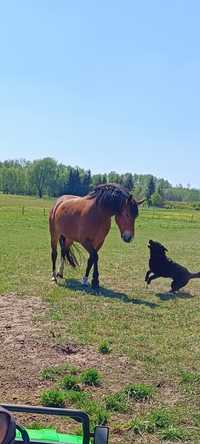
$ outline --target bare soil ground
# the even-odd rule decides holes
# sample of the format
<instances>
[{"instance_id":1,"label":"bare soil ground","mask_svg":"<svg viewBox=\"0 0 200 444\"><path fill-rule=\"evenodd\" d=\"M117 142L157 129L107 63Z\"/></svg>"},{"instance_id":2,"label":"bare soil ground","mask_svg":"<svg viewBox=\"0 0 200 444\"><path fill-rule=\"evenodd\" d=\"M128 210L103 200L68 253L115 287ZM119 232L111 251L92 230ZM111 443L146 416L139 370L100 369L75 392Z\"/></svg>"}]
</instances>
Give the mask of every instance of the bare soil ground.
<instances>
[{"instance_id":1,"label":"bare soil ground","mask_svg":"<svg viewBox=\"0 0 200 444\"><path fill-rule=\"evenodd\" d=\"M35 405L39 403L39 397L41 390L47 386L47 382L40 379L39 374L42 369L49 366L53 366L66 361L83 368L97 366L99 370L103 369L104 373L112 374L112 379L114 378L113 365L113 357L109 356L102 356L89 346L74 347L74 345L69 344L62 346L56 343L51 333L52 329L52 325L47 316L49 306L36 297L30 297L22 298L15 294L9 294L0 297L0 310L1 314L0 325L0 341L1 345L0 362L0 398L3 403L10 402L27 403ZM118 357L118 371L120 367L121 384L124 378L127 383L127 375L128 359L124 357ZM74 354L70 352L71 348L76 350ZM105 370L105 360L107 368ZM67 351L69 346L69 354Z\"/></svg>"},{"instance_id":2,"label":"bare soil ground","mask_svg":"<svg viewBox=\"0 0 200 444\"><path fill-rule=\"evenodd\" d=\"M47 335L48 327L48 322L45 322L45 316L43 315L48 308L39 298L34 297L28 298L22 298L14 294L0 296L0 310L1 314L0 323L0 340L1 344L0 363L0 397L3 402L13 402L38 404L38 394L42 387L43 383L38 376L41 369L48 365L58 363L58 352L56 350L49 341L49 335ZM63 356L59 356L61 361Z\"/></svg>"}]
</instances>

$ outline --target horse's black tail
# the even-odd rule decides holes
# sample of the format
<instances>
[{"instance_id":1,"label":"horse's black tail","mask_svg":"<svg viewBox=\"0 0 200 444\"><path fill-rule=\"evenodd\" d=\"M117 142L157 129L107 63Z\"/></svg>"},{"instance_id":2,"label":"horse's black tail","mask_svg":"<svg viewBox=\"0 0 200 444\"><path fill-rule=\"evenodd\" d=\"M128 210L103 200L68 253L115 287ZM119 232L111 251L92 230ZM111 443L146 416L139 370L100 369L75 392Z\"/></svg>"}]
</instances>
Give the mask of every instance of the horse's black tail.
<instances>
[{"instance_id":1,"label":"horse's black tail","mask_svg":"<svg viewBox=\"0 0 200 444\"><path fill-rule=\"evenodd\" d=\"M75 247L77 251L79 251L78 247L73 244L71 246L67 246L66 248L65 242L65 238L62 234L59 240L61 249L61 254L62 256L69 264L71 266L74 268L76 268L76 266L79 266L79 263L74 252Z\"/></svg>"},{"instance_id":2,"label":"horse's black tail","mask_svg":"<svg viewBox=\"0 0 200 444\"><path fill-rule=\"evenodd\" d=\"M74 250L73 246L66 248L65 251L65 257L70 265L71 266L74 268L75 268L80 265L79 264L79 263L77 259L73 250Z\"/></svg>"}]
</instances>

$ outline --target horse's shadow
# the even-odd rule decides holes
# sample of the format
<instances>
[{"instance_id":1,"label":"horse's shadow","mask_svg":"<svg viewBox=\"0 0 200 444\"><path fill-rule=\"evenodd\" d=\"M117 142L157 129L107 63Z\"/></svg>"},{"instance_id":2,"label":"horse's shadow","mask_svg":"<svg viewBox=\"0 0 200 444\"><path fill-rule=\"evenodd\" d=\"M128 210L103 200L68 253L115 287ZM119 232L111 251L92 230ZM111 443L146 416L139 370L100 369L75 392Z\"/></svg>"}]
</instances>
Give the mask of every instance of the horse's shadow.
<instances>
[{"instance_id":1,"label":"horse's shadow","mask_svg":"<svg viewBox=\"0 0 200 444\"><path fill-rule=\"evenodd\" d=\"M156 294L157 298L158 296L161 301L175 300L180 299L191 299L193 297L189 292L179 291L180 292L172 293L174 292L157 293Z\"/></svg>"},{"instance_id":2,"label":"horse's shadow","mask_svg":"<svg viewBox=\"0 0 200 444\"><path fill-rule=\"evenodd\" d=\"M58 280L58 285L76 291L93 295L101 296L113 299L117 299L123 301L121 302L128 303L138 305L144 305L148 307L153 309L159 306L157 305L159 304L150 302L142 299L130 299L127 295L127 294L120 292L116 292L110 289L104 287L100 287L98 290L92 289L93 288L89 286L87 287L82 285L81 282L75 279L69 279L64 281L64 284L59 281Z\"/></svg>"}]
</instances>

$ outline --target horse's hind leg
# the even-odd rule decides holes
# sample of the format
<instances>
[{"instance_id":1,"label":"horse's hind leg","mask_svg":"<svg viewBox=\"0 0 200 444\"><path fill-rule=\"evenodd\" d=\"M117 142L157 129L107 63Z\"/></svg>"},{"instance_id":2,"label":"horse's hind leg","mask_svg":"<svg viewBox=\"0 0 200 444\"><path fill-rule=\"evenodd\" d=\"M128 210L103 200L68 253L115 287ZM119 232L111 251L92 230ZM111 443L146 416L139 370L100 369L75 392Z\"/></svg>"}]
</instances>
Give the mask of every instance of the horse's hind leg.
<instances>
[{"instance_id":1,"label":"horse's hind leg","mask_svg":"<svg viewBox=\"0 0 200 444\"><path fill-rule=\"evenodd\" d=\"M64 267L65 259L66 250L65 243L65 237L61 235L60 239L59 240L61 251L61 261L59 270L57 274L57 277L63 278Z\"/></svg>"},{"instance_id":2,"label":"horse's hind leg","mask_svg":"<svg viewBox=\"0 0 200 444\"><path fill-rule=\"evenodd\" d=\"M57 245L58 239L56 235L54 234L51 238L51 250L52 268L52 281L58 282L57 281L56 269L57 251Z\"/></svg>"},{"instance_id":3,"label":"horse's hind leg","mask_svg":"<svg viewBox=\"0 0 200 444\"><path fill-rule=\"evenodd\" d=\"M52 246L51 251L52 267L52 281L57 281L56 268L57 251L57 246Z\"/></svg>"}]
</instances>

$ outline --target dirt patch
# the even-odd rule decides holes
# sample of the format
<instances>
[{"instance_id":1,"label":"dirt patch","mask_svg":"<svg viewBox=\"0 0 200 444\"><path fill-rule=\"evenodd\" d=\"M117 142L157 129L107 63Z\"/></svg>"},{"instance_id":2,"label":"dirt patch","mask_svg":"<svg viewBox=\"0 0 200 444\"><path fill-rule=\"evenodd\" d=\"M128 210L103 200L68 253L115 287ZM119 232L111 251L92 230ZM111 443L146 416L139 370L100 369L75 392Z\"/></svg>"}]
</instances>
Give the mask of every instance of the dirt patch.
<instances>
[{"instance_id":1,"label":"dirt patch","mask_svg":"<svg viewBox=\"0 0 200 444\"><path fill-rule=\"evenodd\" d=\"M114 354L102 355L91 346L82 346L69 342L62 344L58 344L55 332L59 331L55 321L49 321L49 305L36 297L29 297L23 298L15 294L0 296L0 369L0 398L2 403L10 403L32 405L40 405L40 395L42 390L48 387L52 387L52 381L43 381L40 377L40 371L46 367L59 365L64 362L70 363L81 369L96 367L103 376L103 382L101 386L91 390L91 394L95 400L121 389L126 383L139 382L142 370L137 364L133 365L126 356L114 356ZM44 425L57 425L59 430L66 431L66 423L58 419L44 418ZM176 400L177 394L171 386L169 391L169 384L164 384L164 393L163 397L172 399L172 405ZM113 415L112 419L122 424L130 419L129 415ZM142 408L140 403L135 403L135 414L140 414ZM119 437L115 435L115 442L122 442L119 432ZM29 421L38 420L37 416L31 415ZM27 424L27 418L22 416L22 424ZM68 430L74 430L71 425ZM64 326L60 325L60 332ZM157 443L156 438L153 442Z\"/></svg>"},{"instance_id":2,"label":"dirt patch","mask_svg":"<svg viewBox=\"0 0 200 444\"><path fill-rule=\"evenodd\" d=\"M42 389L48 386L48 382L40 379L39 375L41 370L46 367L57 365L63 362L68 362L77 366L82 369L90 367L96 367L112 380L115 379L113 373L113 357L108 355L104 356L97 352L90 346L77 346L71 343L61 345L56 343L56 339L52 335L52 324L47 315L50 306L36 297L31 297L22 298L14 293L8 295L0 296L0 341L1 345L0 356L0 398L2 402L31 404L36 405L40 403L39 398ZM118 371L121 370L121 380L127 378L127 368L128 364L127 359L118 357Z\"/></svg>"},{"instance_id":3,"label":"dirt patch","mask_svg":"<svg viewBox=\"0 0 200 444\"><path fill-rule=\"evenodd\" d=\"M50 323L46 319L46 313L49 306L37 298L30 297L22 298L14 294L0 296L0 311L1 315L0 324L0 341L1 345L0 356L0 397L3 402L18 402L38 404L38 396L43 384L39 377L40 370L46 366L55 364L63 361L65 357L58 353L51 342L48 332Z\"/></svg>"}]
</instances>

